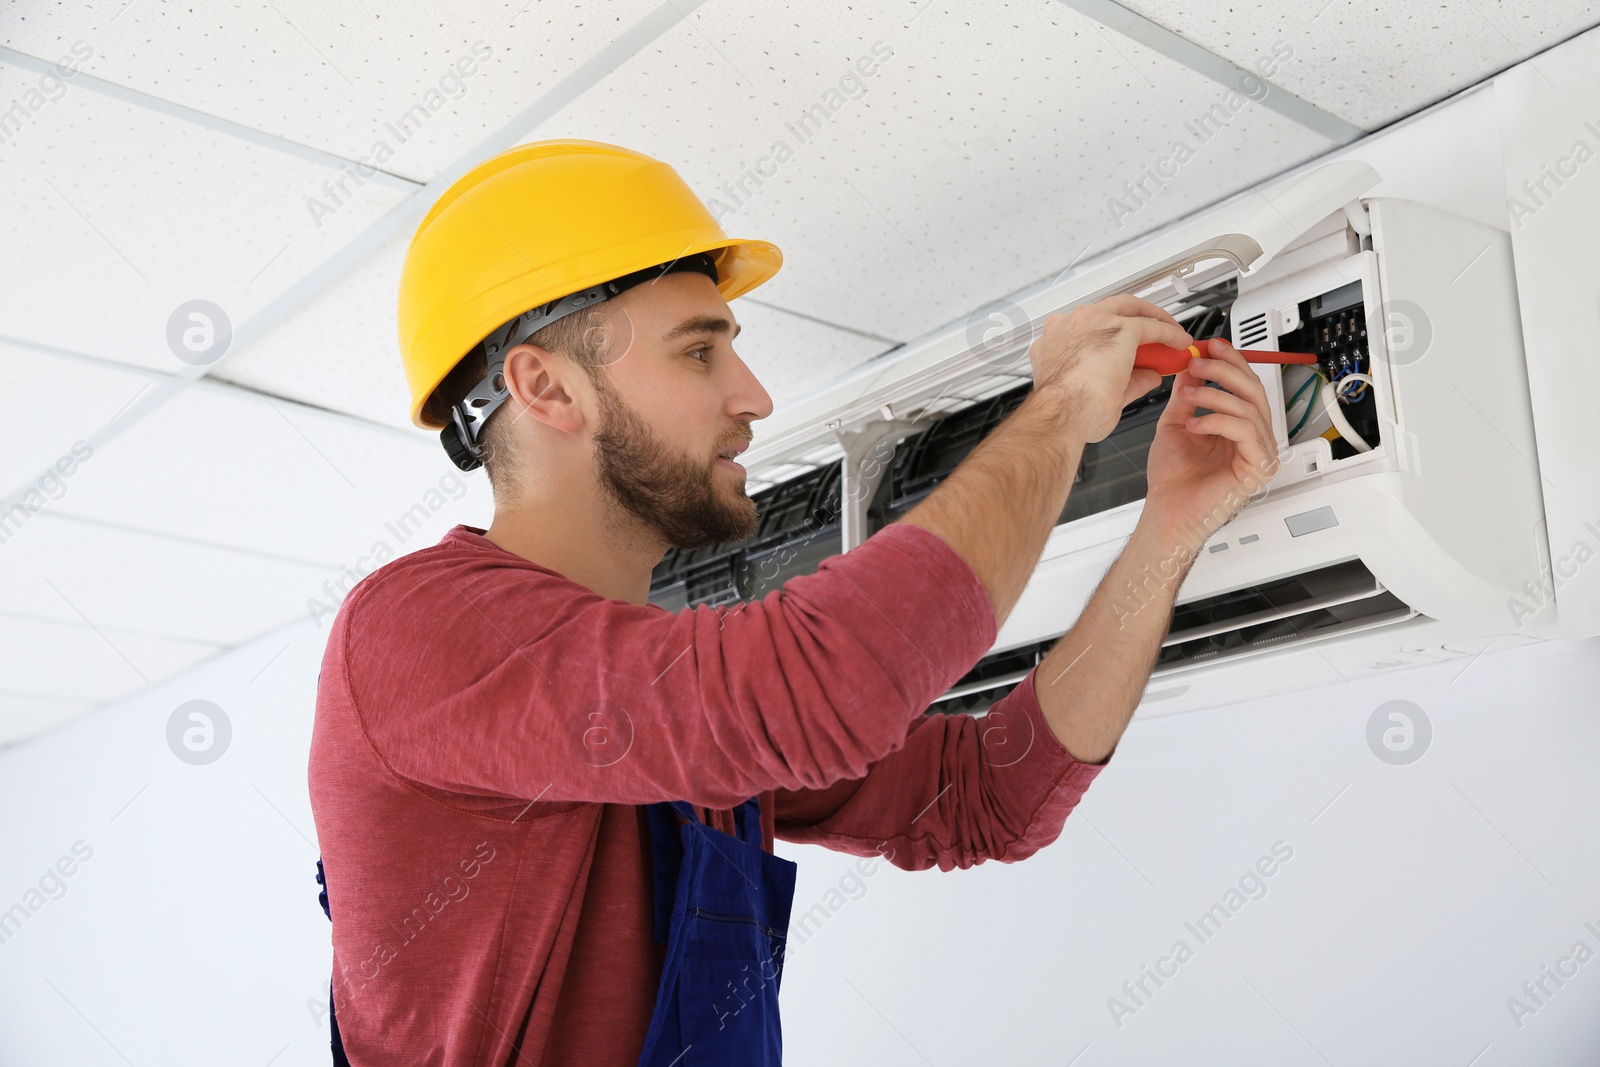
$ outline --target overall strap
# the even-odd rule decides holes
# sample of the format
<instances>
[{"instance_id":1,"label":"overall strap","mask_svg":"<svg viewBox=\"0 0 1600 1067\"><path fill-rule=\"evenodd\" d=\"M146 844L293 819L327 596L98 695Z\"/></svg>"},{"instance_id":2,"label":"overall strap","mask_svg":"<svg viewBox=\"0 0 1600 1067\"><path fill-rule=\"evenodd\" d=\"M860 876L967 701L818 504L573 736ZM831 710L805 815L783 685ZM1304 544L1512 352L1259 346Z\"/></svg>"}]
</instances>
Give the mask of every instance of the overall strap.
<instances>
[{"instance_id":1,"label":"overall strap","mask_svg":"<svg viewBox=\"0 0 1600 1067\"><path fill-rule=\"evenodd\" d=\"M671 913L676 896L677 879L682 860L683 849L678 822L672 813L676 812L697 825L700 821L692 806L682 801L664 801L647 806L646 811L650 829L653 864L654 915L653 936L658 943L667 944Z\"/></svg>"},{"instance_id":2,"label":"overall strap","mask_svg":"<svg viewBox=\"0 0 1600 1067\"><path fill-rule=\"evenodd\" d=\"M343 1048L342 1041L334 1011L334 1001L332 987L330 983L328 1018L331 1036L330 1041L333 1067L351 1067ZM320 905L331 923L331 915L322 860L318 857L316 880L321 887L318 897Z\"/></svg>"},{"instance_id":3,"label":"overall strap","mask_svg":"<svg viewBox=\"0 0 1600 1067\"><path fill-rule=\"evenodd\" d=\"M758 848L762 848L762 831L760 815L759 796L749 798L734 810L735 823L738 835L741 840Z\"/></svg>"}]
</instances>

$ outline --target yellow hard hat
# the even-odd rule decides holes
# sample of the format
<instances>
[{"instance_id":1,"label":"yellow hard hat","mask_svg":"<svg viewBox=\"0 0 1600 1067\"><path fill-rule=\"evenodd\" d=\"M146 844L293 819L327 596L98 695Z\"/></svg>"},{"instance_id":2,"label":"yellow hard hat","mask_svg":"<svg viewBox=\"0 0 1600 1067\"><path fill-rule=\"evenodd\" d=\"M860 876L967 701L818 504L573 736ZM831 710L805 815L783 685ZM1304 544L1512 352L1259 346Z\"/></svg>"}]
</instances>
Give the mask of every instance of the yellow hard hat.
<instances>
[{"instance_id":1,"label":"yellow hard hat","mask_svg":"<svg viewBox=\"0 0 1600 1067\"><path fill-rule=\"evenodd\" d=\"M526 143L488 159L454 182L430 209L407 247L399 284L397 319L401 354L411 394L411 421L420 428L445 428L422 414L426 399L461 359L498 328L528 311L621 277L706 252L714 264L718 292L729 302L770 278L783 263L780 249L765 241L730 238L671 166L641 153L595 140L561 139Z\"/></svg>"}]
</instances>

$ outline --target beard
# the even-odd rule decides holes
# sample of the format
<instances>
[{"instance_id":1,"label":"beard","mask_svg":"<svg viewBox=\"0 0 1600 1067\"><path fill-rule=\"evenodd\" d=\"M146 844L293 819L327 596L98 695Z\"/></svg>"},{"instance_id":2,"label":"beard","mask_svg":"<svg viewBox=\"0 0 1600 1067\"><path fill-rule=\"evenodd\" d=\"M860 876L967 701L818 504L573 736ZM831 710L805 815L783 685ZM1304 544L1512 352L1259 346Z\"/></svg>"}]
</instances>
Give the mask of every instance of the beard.
<instances>
[{"instance_id":1,"label":"beard","mask_svg":"<svg viewBox=\"0 0 1600 1067\"><path fill-rule=\"evenodd\" d=\"M594 438L596 471L609 496L630 516L669 545L688 550L744 540L756 531L759 518L755 503L743 492L742 483L722 487L715 457L701 462L661 441L605 379L604 369L592 375L599 399L602 423Z\"/></svg>"}]
</instances>

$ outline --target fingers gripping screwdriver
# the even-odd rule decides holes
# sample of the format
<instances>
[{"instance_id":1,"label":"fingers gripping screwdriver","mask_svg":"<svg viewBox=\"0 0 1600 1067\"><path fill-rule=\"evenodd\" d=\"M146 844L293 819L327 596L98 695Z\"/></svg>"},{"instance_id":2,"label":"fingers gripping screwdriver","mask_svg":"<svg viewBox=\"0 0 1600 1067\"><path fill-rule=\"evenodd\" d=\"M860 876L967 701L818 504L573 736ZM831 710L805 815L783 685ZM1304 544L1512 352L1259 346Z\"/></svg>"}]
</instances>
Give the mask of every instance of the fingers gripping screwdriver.
<instances>
[{"instance_id":1,"label":"fingers gripping screwdriver","mask_svg":"<svg viewBox=\"0 0 1600 1067\"><path fill-rule=\"evenodd\" d=\"M1208 358L1212 341L1223 343L1221 337L1198 341L1186 348L1176 348L1156 343L1140 344L1137 349L1133 368L1155 370L1165 377L1183 371L1192 357ZM1237 350L1250 363L1285 364L1317 364L1318 358L1315 354L1258 350Z\"/></svg>"}]
</instances>

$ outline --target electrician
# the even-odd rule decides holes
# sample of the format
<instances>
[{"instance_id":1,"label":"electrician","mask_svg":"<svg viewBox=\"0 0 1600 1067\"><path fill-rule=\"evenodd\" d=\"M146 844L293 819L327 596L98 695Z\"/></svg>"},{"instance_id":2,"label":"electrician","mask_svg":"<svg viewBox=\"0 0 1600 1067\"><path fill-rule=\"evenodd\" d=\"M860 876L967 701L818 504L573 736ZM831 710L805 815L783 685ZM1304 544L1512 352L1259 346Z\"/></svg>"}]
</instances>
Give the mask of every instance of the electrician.
<instances>
[{"instance_id":1,"label":"electrician","mask_svg":"<svg viewBox=\"0 0 1600 1067\"><path fill-rule=\"evenodd\" d=\"M1276 468L1265 393L1241 357L1221 343L1177 375L1148 456L1148 496L1132 537L1069 633L983 718L925 712L988 651L1019 597L1063 508L1085 445L1107 437L1124 407L1160 381L1132 363L1140 342L1186 347L1194 340L1160 307L1124 294L1048 318L1029 351L1033 390L923 502L855 547L754 602L669 611L648 601L652 571L667 552L748 539L759 523L737 457L774 404L737 352L731 302L772 278L783 258L771 243L727 237L673 168L638 152L587 140L522 144L456 180L421 221L400 270L398 321L414 424L435 430L458 467L485 466L496 504L490 527L454 526L438 543L387 562L354 586L337 613L320 672L309 779L333 942L334 1055L355 1064L779 1064L778 997L796 867L772 852L775 838L813 843L910 870L1021 860L1049 843L1112 754L1154 665L1177 589L1203 543ZM1142 594L1132 610L1119 598L1135 584Z\"/></svg>"}]
</instances>

